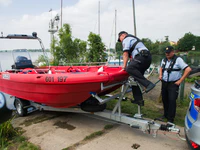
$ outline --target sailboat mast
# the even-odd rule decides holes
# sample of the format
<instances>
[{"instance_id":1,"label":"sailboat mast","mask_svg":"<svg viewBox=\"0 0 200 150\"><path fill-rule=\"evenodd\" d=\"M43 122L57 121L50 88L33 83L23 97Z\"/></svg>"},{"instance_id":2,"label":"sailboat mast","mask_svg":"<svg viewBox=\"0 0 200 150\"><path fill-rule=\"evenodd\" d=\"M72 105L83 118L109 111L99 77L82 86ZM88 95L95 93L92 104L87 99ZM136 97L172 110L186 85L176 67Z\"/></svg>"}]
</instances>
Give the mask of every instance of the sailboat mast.
<instances>
[{"instance_id":1,"label":"sailboat mast","mask_svg":"<svg viewBox=\"0 0 200 150\"><path fill-rule=\"evenodd\" d=\"M116 36L117 38L116 31L116 27L117 29L116 25L117 15L117 10L115 10L115 56L116 54L116 38L117 40Z\"/></svg>"},{"instance_id":2,"label":"sailboat mast","mask_svg":"<svg viewBox=\"0 0 200 150\"><path fill-rule=\"evenodd\" d=\"M98 11L98 24L99 22L98 27L98 33L100 36L100 2L99 0Z\"/></svg>"},{"instance_id":3,"label":"sailboat mast","mask_svg":"<svg viewBox=\"0 0 200 150\"><path fill-rule=\"evenodd\" d=\"M61 29L62 27L62 10L63 4L63 0L61 0L61 20L60 18L61 22Z\"/></svg>"},{"instance_id":4,"label":"sailboat mast","mask_svg":"<svg viewBox=\"0 0 200 150\"><path fill-rule=\"evenodd\" d=\"M136 31L136 22L135 11L135 7L134 0L132 0L133 6L133 16L134 30L134 35L137 36Z\"/></svg>"}]
</instances>

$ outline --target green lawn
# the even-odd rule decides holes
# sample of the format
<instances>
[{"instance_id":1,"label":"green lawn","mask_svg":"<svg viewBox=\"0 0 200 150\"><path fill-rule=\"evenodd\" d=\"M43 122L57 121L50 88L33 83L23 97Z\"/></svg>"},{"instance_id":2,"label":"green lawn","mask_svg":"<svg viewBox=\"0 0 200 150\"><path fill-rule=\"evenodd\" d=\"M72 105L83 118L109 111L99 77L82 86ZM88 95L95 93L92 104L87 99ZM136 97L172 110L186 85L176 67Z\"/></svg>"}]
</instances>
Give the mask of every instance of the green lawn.
<instances>
[{"instance_id":1,"label":"green lawn","mask_svg":"<svg viewBox=\"0 0 200 150\"><path fill-rule=\"evenodd\" d=\"M162 103L156 102L158 101L149 100L145 100L145 105L141 107L141 112L144 116L145 118L154 119L162 116L163 114L163 112ZM175 120L174 122L175 124L183 127L184 125L184 120L189 103L190 100L187 98L185 98L183 102L179 102L181 101L177 100L177 108ZM133 115L138 112L138 107L136 104L132 104L129 99L128 101L122 101L121 105L121 109L123 113L127 113L128 114ZM107 108L108 110L112 110L117 102L119 100L112 100L107 103ZM165 121L167 121L166 119Z\"/></svg>"}]
</instances>

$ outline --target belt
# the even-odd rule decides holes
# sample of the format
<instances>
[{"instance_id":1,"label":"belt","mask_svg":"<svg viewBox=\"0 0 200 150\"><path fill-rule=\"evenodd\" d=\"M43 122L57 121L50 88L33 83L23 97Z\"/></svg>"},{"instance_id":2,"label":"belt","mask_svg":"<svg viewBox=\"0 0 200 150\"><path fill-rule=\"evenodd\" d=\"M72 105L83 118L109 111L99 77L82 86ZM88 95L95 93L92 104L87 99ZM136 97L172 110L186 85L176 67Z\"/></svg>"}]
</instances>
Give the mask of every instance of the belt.
<instances>
[{"instance_id":1,"label":"belt","mask_svg":"<svg viewBox=\"0 0 200 150\"><path fill-rule=\"evenodd\" d=\"M138 54L134 56L141 56L146 57L150 56L150 51L149 51L145 49L138 51Z\"/></svg>"},{"instance_id":2,"label":"belt","mask_svg":"<svg viewBox=\"0 0 200 150\"><path fill-rule=\"evenodd\" d=\"M162 80L163 83L169 83L167 84L174 83L180 79L173 81L167 81L169 82Z\"/></svg>"}]
</instances>

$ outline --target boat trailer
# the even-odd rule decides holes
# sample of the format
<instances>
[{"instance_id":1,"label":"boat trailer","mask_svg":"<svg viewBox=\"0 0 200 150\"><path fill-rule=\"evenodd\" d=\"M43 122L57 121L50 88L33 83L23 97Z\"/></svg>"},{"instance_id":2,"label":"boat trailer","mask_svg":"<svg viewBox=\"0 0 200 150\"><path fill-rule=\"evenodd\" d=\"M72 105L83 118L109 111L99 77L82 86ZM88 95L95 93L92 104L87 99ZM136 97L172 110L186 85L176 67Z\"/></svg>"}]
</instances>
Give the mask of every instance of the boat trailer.
<instances>
[{"instance_id":1,"label":"boat trailer","mask_svg":"<svg viewBox=\"0 0 200 150\"><path fill-rule=\"evenodd\" d=\"M21 107L19 101L19 108L18 106L16 107L18 114L20 111L24 111L24 109L27 109L29 113L37 110L44 111L42 110L49 111L70 112L77 113L81 113L93 115L108 119L113 121L121 123L126 124L133 128L139 129L145 133L152 134L153 138L157 136L157 131L160 130L176 133L179 137L180 135L180 129L176 128L175 124L169 122L165 124L160 124L155 122L155 120L149 120L145 118L143 118L143 116L141 112L141 107L142 106L138 105L138 112L132 117L129 115L125 114L121 112L121 103L124 98L125 94L130 92L132 89L129 87L134 86L139 86L142 91L141 85L135 81L129 78L127 81L123 83L121 91L120 93L107 97L103 99L93 92L89 93L98 100L99 104L104 104L110 100L118 98L118 101L112 111L106 110L104 110L100 112L87 112L82 110L79 106L75 107L67 108L56 108L36 103L30 101L30 105L25 107ZM15 97L12 96L5 93L1 93L6 100L9 101L11 100L14 101ZM110 86L108 87L104 86L102 82L101 87L102 91L103 89L110 88Z\"/></svg>"}]
</instances>

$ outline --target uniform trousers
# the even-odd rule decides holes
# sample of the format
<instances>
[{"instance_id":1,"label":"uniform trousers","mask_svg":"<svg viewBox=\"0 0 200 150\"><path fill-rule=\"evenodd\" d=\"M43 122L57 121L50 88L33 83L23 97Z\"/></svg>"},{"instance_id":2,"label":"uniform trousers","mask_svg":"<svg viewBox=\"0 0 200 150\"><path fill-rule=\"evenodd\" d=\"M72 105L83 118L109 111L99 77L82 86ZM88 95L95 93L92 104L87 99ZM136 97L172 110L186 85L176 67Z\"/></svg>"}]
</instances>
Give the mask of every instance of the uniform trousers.
<instances>
[{"instance_id":1,"label":"uniform trousers","mask_svg":"<svg viewBox=\"0 0 200 150\"><path fill-rule=\"evenodd\" d=\"M174 83L177 81L169 82L162 81L162 87L161 89L162 99L164 110L164 115L166 119L167 117L168 121L173 122L176 114L176 99L178 98L179 90L179 86Z\"/></svg>"},{"instance_id":2,"label":"uniform trousers","mask_svg":"<svg viewBox=\"0 0 200 150\"><path fill-rule=\"evenodd\" d=\"M142 86L147 87L151 82L144 77L144 75L145 71L149 68L152 60L152 59L150 52L148 56L146 56L136 55L134 59L132 59L132 60L126 69L126 70L130 76L131 76L142 85ZM134 99L137 101L143 100L142 92L141 91L139 87L140 86L132 86L132 91Z\"/></svg>"}]
</instances>

